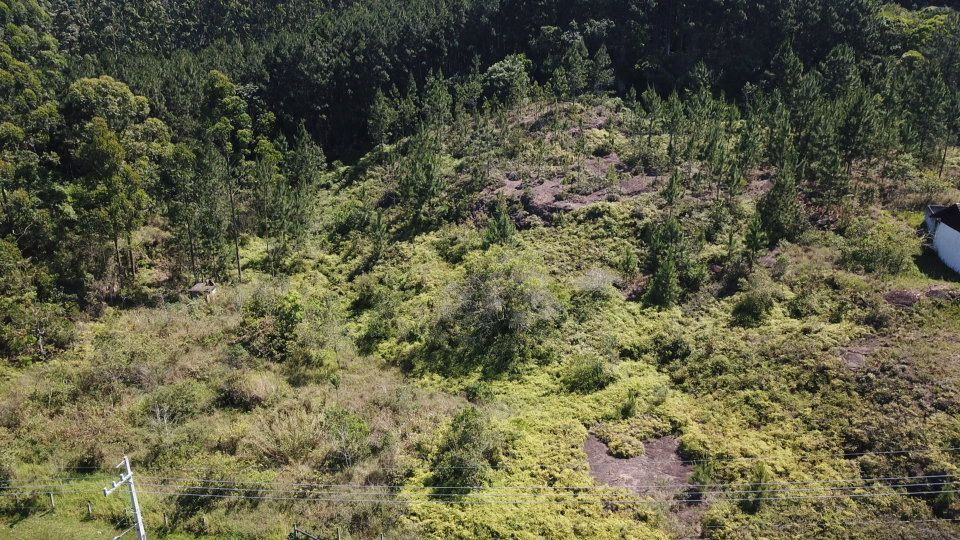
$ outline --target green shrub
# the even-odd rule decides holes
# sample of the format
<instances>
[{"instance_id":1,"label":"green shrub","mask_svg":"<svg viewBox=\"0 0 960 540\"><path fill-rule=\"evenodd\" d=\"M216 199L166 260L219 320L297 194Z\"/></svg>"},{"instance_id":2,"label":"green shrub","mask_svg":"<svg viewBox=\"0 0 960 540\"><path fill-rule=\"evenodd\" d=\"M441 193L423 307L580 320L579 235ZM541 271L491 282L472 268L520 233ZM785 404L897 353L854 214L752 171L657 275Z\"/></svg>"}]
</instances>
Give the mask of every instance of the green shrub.
<instances>
[{"instance_id":1,"label":"green shrub","mask_svg":"<svg viewBox=\"0 0 960 540\"><path fill-rule=\"evenodd\" d=\"M667 364L687 359L693 352L691 344L686 339L677 329L676 331L660 333L653 338L653 352L656 356L659 363L663 364Z\"/></svg>"},{"instance_id":2,"label":"green shrub","mask_svg":"<svg viewBox=\"0 0 960 540\"><path fill-rule=\"evenodd\" d=\"M554 332L562 314L561 306L547 275L538 268L500 248L492 248L489 252L467 259L465 278L449 290L447 304L442 307L430 343L436 365L449 369L471 369L479 364L488 373L501 372L532 356L541 345L544 338Z\"/></svg>"},{"instance_id":3,"label":"green shrub","mask_svg":"<svg viewBox=\"0 0 960 540\"><path fill-rule=\"evenodd\" d=\"M444 498L468 494L474 487L485 485L490 471L500 463L504 447L504 437L477 408L472 407L461 410L454 418L448 431L440 444L432 465L433 472L431 482L435 486L444 486L435 490L435 495Z\"/></svg>"},{"instance_id":4,"label":"green shrub","mask_svg":"<svg viewBox=\"0 0 960 540\"><path fill-rule=\"evenodd\" d=\"M297 327L304 318L304 307L298 293L291 292L283 296L273 297L262 294L256 296L246 308L244 318L240 328L239 342L252 354L258 357L275 361L284 361L295 345Z\"/></svg>"},{"instance_id":5,"label":"green shrub","mask_svg":"<svg viewBox=\"0 0 960 540\"><path fill-rule=\"evenodd\" d=\"M272 402L282 397L286 389L285 382L270 371L243 371L234 373L226 379L220 389L220 399L226 405L246 410L250 410Z\"/></svg>"},{"instance_id":6,"label":"green shrub","mask_svg":"<svg viewBox=\"0 0 960 540\"><path fill-rule=\"evenodd\" d=\"M804 284L803 288L794 287L801 292L795 295L786 305L788 313L792 318L799 319L815 316L821 316L829 313L834 307L834 303L828 292L820 288L816 288L811 284Z\"/></svg>"},{"instance_id":7,"label":"green shrub","mask_svg":"<svg viewBox=\"0 0 960 540\"><path fill-rule=\"evenodd\" d=\"M748 513L757 513L764 505L771 489L771 483L774 477L766 464L762 462L756 462L750 475L750 481L746 490L750 492L740 502L741 508Z\"/></svg>"},{"instance_id":8,"label":"green shrub","mask_svg":"<svg viewBox=\"0 0 960 540\"><path fill-rule=\"evenodd\" d=\"M631 388L628 392L627 396L620 408L620 417L623 419L628 419L636 416L639 406L638 402L639 396L639 391L635 388Z\"/></svg>"},{"instance_id":9,"label":"green shrub","mask_svg":"<svg viewBox=\"0 0 960 540\"><path fill-rule=\"evenodd\" d=\"M191 418L211 410L215 397L214 393L203 383L193 380L185 380L173 384L161 387L149 394L144 400L141 407L142 413L151 423L161 426L180 423Z\"/></svg>"},{"instance_id":10,"label":"green shrub","mask_svg":"<svg viewBox=\"0 0 960 540\"><path fill-rule=\"evenodd\" d=\"M698 461L694 466L690 481L691 487L689 491L690 498L701 500L709 489L714 480L715 473L715 466L713 461L707 460L705 461Z\"/></svg>"},{"instance_id":11,"label":"green shrub","mask_svg":"<svg viewBox=\"0 0 960 540\"><path fill-rule=\"evenodd\" d=\"M345 409L336 406L324 412L324 422L326 430L331 440L332 446L327 457L327 464L338 467L351 467L358 461L369 455L371 451L369 440L371 429L368 423L361 417Z\"/></svg>"},{"instance_id":12,"label":"green shrub","mask_svg":"<svg viewBox=\"0 0 960 540\"><path fill-rule=\"evenodd\" d=\"M451 264L460 264L469 252L481 248L483 243L478 232L474 228L460 227L449 227L442 230L433 245L440 257Z\"/></svg>"},{"instance_id":13,"label":"green shrub","mask_svg":"<svg viewBox=\"0 0 960 540\"><path fill-rule=\"evenodd\" d=\"M895 275L907 271L912 265L912 258L920 252L920 240L914 232L907 227L887 217L878 218L861 218L853 222L845 234L847 241L842 251L842 262L847 268L879 274Z\"/></svg>"},{"instance_id":14,"label":"green shrub","mask_svg":"<svg viewBox=\"0 0 960 540\"><path fill-rule=\"evenodd\" d=\"M562 377L562 382L567 391L579 393L590 393L603 389L617 379L616 368L603 358L599 356L589 355L578 355L571 358Z\"/></svg>"},{"instance_id":15,"label":"green shrub","mask_svg":"<svg viewBox=\"0 0 960 540\"><path fill-rule=\"evenodd\" d=\"M488 381L482 380L472 381L466 388L465 392L467 399L474 404L482 404L493 400L494 396L494 390L492 386Z\"/></svg>"},{"instance_id":16,"label":"green shrub","mask_svg":"<svg viewBox=\"0 0 960 540\"><path fill-rule=\"evenodd\" d=\"M509 243L516 232L516 228L510 215L505 201L502 197L497 200L489 217L484 237L485 246L500 245L505 245Z\"/></svg>"},{"instance_id":17,"label":"green shrub","mask_svg":"<svg viewBox=\"0 0 960 540\"><path fill-rule=\"evenodd\" d=\"M305 347L298 347L290 360L284 365L284 372L290 383L296 386L302 386L310 384L319 384L336 381L339 376L340 367L338 361L338 354L336 350L329 348L321 348L317 349Z\"/></svg>"},{"instance_id":18,"label":"green shrub","mask_svg":"<svg viewBox=\"0 0 960 540\"><path fill-rule=\"evenodd\" d=\"M735 302L732 311L732 316L735 324L746 327L754 327L763 322L772 310L778 293L774 285L766 275L761 273L755 273L748 281Z\"/></svg>"},{"instance_id":19,"label":"green shrub","mask_svg":"<svg viewBox=\"0 0 960 540\"><path fill-rule=\"evenodd\" d=\"M639 270L640 261L635 249L631 246L626 246L619 257L616 262L616 269L622 273L627 278L631 278L635 276Z\"/></svg>"}]
</instances>

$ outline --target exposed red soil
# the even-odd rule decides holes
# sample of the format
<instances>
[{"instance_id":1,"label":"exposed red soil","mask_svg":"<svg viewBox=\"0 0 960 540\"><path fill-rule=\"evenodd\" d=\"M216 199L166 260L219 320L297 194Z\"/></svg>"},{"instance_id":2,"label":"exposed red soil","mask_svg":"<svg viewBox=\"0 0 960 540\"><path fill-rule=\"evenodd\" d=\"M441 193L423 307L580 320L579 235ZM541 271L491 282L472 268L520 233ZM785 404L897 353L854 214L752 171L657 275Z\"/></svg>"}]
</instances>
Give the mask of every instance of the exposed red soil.
<instances>
[{"instance_id":1,"label":"exposed red soil","mask_svg":"<svg viewBox=\"0 0 960 540\"><path fill-rule=\"evenodd\" d=\"M877 336L868 336L852 343L840 353L840 357L846 367L854 371L858 371L864 369L867 365L870 356L883 347L887 341Z\"/></svg>"},{"instance_id":2,"label":"exposed red soil","mask_svg":"<svg viewBox=\"0 0 960 540\"><path fill-rule=\"evenodd\" d=\"M683 498L683 492L687 489L694 467L684 462L678 453L679 441L676 437L668 436L646 442L644 455L638 457L625 459L613 457L609 454L607 445L590 433L585 443L584 449L587 455L591 476L598 482L609 486L627 488L641 495L664 501L668 501L678 497ZM676 503L671 509L671 525L678 537L685 538L699 538L702 533L700 523L704 507L696 504Z\"/></svg>"},{"instance_id":3,"label":"exposed red soil","mask_svg":"<svg viewBox=\"0 0 960 540\"><path fill-rule=\"evenodd\" d=\"M947 285L934 285L925 290L925 296L931 299L949 302L952 302L960 300L960 290Z\"/></svg>"},{"instance_id":4,"label":"exposed red soil","mask_svg":"<svg viewBox=\"0 0 960 540\"><path fill-rule=\"evenodd\" d=\"M921 293L917 291L905 290L892 290L885 294L884 297L887 302L892 305L899 308L907 308L912 307L920 301Z\"/></svg>"},{"instance_id":5,"label":"exposed red soil","mask_svg":"<svg viewBox=\"0 0 960 540\"><path fill-rule=\"evenodd\" d=\"M670 498L682 492L693 471L692 466L685 464L678 454L679 440L671 436L664 437L644 443L645 452L642 456L625 459L613 457L608 452L607 445L591 434L586 441L585 448L590 466L591 474L597 481L610 486L627 488L641 494Z\"/></svg>"},{"instance_id":6,"label":"exposed red soil","mask_svg":"<svg viewBox=\"0 0 960 540\"><path fill-rule=\"evenodd\" d=\"M508 174L503 183L494 193L510 198L520 199L526 196L526 203L531 212L546 218L557 212L572 211L605 200L618 200L622 198L635 196L653 191L656 184L660 177L640 175L624 175L618 185L602 188L586 194L573 194L569 192L570 186L564 182L564 176L557 176L540 180L533 179L522 180L515 174ZM584 173L595 178L602 178L612 166L621 172L627 168L616 154L611 154L602 158L591 158L583 162Z\"/></svg>"},{"instance_id":7,"label":"exposed red soil","mask_svg":"<svg viewBox=\"0 0 960 540\"><path fill-rule=\"evenodd\" d=\"M924 297L934 300L952 302L960 300L960 289L955 288L947 285L933 285L924 290L912 290L902 289L892 290L884 295L885 300L890 304L899 308L907 308L915 306Z\"/></svg>"}]
</instances>

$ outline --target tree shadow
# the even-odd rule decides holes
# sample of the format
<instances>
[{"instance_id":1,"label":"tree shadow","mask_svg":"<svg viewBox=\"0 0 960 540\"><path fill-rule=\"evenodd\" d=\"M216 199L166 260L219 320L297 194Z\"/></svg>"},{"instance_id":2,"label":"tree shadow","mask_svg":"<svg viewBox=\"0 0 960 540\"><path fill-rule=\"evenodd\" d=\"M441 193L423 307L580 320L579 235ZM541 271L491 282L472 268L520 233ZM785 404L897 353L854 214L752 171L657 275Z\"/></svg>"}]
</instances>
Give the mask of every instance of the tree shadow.
<instances>
[{"instance_id":1,"label":"tree shadow","mask_svg":"<svg viewBox=\"0 0 960 540\"><path fill-rule=\"evenodd\" d=\"M944 264L935 251L929 248L925 247L920 254L914 257L914 261L917 267L924 276L931 279L951 282L960 283L960 275Z\"/></svg>"}]
</instances>

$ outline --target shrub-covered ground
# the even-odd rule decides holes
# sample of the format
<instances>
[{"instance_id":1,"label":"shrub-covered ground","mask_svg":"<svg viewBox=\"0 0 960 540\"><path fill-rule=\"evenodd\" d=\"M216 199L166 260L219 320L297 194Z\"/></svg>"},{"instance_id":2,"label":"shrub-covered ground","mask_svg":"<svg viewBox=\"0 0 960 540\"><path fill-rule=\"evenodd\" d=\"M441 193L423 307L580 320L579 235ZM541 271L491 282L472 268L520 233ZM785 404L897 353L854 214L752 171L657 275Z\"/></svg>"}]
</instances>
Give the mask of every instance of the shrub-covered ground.
<instances>
[{"instance_id":1,"label":"shrub-covered ground","mask_svg":"<svg viewBox=\"0 0 960 540\"><path fill-rule=\"evenodd\" d=\"M338 168L326 178L308 247L281 278L263 271L267 248L252 236L243 245L245 283L224 286L208 301L169 292L139 307L113 308L78 325L75 344L46 363L0 369L0 475L10 489L0 501L6 538L96 537L129 527L126 497L98 494L116 475L109 469L126 453L133 459L148 527L155 537L285 538L295 523L324 537L350 537L485 538L905 538L949 538L960 534L954 483L960 444L959 289L954 275L922 248L918 230L929 171L904 162L893 179L890 164L857 164L852 177L873 186L840 203L823 223L800 223L790 242L755 238L772 190L785 175L773 168L753 168L742 186L729 187L695 154L671 169L672 137L620 99L589 98L569 102L539 101L438 128L374 151L354 166ZM641 456L649 443L671 435L680 441L675 460L694 466L684 484L632 490L603 485L592 477L584 444L592 433L619 459ZM951 202L960 158L952 151L936 199ZM720 146L746 140L738 119L725 126Z\"/></svg>"}]
</instances>

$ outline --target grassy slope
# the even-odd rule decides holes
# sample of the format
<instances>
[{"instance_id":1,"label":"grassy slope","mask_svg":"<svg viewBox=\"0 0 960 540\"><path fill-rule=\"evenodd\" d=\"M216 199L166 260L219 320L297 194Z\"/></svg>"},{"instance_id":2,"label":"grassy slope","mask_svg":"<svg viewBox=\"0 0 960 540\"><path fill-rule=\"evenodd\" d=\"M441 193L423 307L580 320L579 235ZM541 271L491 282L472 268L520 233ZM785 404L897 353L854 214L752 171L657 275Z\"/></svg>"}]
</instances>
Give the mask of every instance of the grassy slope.
<instances>
[{"instance_id":1,"label":"grassy slope","mask_svg":"<svg viewBox=\"0 0 960 540\"><path fill-rule=\"evenodd\" d=\"M453 374L432 369L422 350L434 318L464 270L463 258L482 257L482 215L469 212L459 221L418 236L404 236L405 209L391 206L383 210L392 242L372 266L370 227L359 225L395 183L401 149L388 149L347 170L323 198L316 236L300 269L287 279L251 273L245 286L227 286L212 303L182 301L161 306L112 311L83 325L77 347L48 364L3 371L0 386L0 442L18 464L18 481L38 483L55 469L92 461L108 465L126 451L156 476L175 476L189 470L197 477L293 482L401 482L414 494L430 483L429 463L448 420L479 384L486 392L481 406L512 441L501 466L493 473L492 486L591 485L582 444L590 428L627 453L642 451L639 441L669 433L679 436L686 459L715 459L714 482L746 482L759 457L779 482L955 472L956 457L935 452L918 456L838 458L839 453L914 447L960 445L955 363L960 310L925 299L914 309L895 311L880 296L891 288L925 289L955 276L914 268L896 279L858 275L838 267L843 239L829 233L809 234L802 243L786 246L769 270L779 297L771 316L755 329L731 325L732 297L717 297L715 282L680 308L660 312L626 300L612 287L585 293L586 272L613 266L627 245L644 254L643 231L660 213L656 190L564 213L549 225L531 216L506 252L539 268L560 295L566 315L556 332L543 338L550 353L483 383L479 371ZM610 506L563 491L537 504L447 505L418 498L410 507L305 503L269 504L217 501L188 512L175 500L145 493L148 524L162 537L164 514L177 519L168 536L283 537L297 520L329 532L336 523L348 530L426 537L538 537L667 538L676 531L667 512L627 493L608 490L609 498L632 501ZM594 124L590 145L611 144L625 159L639 136L628 133L629 113L612 102L603 107L531 108L516 118L491 123L492 139L509 141L485 156L494 185L513 171L523 178L568 175L566 200L602 185L602 159L577 163L571 129ZM753 515L724 500L712 500L705 519L714 538L735 538L749 535L872 538L905 533L934 537L936 525L921 531L899 531L890 526L850 525L850 521L931 518L931 506L893 493L889 498L809 500L767 503ZM340 406L368 420L370 455L342 473L322 470L328 439L293 440L294 446L313 449L288 463L264 461L261 436L278 414L307 411L300 421ZM299 338L318 359L305 376L288 365L240 356L231 348L252 297L298 291L306 307ZM57 512L10 520L4 537L96 537L123 517L124 500L95 495L108 476L73 482L59 495ZM571 364L591 355L612 359L617 380L602 390L586 394L568 393L561 380ZM169 424L151 417L150 396L188 380L198 382L189 392L191 409ZM255 378L259 402L248 409L223 404L224 382L239 374ZM460 181L480 153L451 134L442 168ZM840 351L873 334L882 340L863 370L851 371L839 358ZM690 223L703 223L708 203L690 195L686 202ZM637 415L624 419L619 412L631 389L638 393ZM814 300L802 316L790 316L798 298ZM256 262L263 248L254 240L246 249L247 262ZM717 257L725 246L706 243L700 256ZM94 521L82 521L88 499L96 501ZM898 213L896 218L915 225L916 214ZM681 344L685 352L674 356L666 344ZM372 293L377 299L368 308L361 300ZM937 266L922 258L923 269Z\"/></svg>"}]
</instances>

